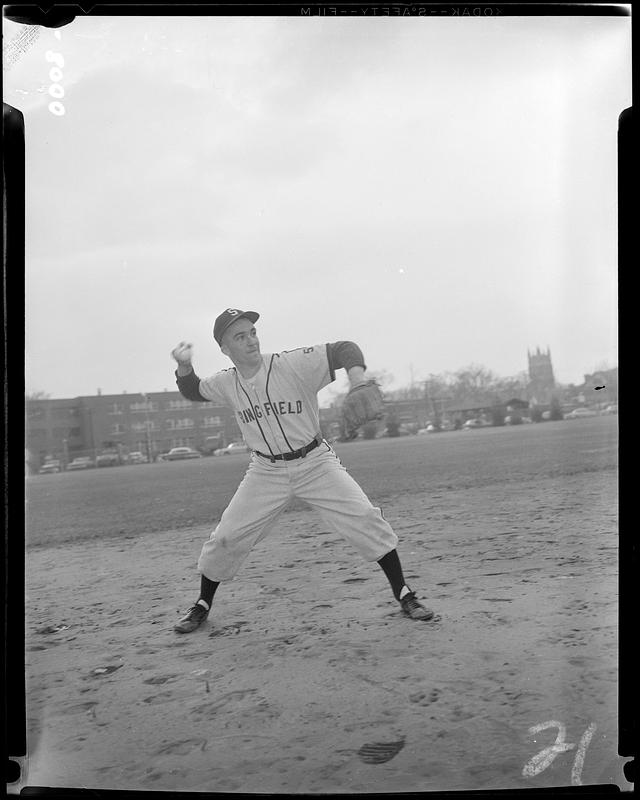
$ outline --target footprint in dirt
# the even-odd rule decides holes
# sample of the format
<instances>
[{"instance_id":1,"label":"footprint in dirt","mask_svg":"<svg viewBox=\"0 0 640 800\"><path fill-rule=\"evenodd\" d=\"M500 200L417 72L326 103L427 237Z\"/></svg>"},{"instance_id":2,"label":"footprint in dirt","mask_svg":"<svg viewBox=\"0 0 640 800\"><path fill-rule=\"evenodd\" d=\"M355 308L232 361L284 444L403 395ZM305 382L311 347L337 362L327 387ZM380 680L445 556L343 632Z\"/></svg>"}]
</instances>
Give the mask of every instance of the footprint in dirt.
<instances>
[{"instance_id":1,"label":"footprint in dirt","mask_svg":"<svg viewBox=\"0 0 640 800\"><path fill-rule=\"evenodd\" d=\"M73 705L65 707L62 711L63 714L72 714L86 712L91 712L98 705L98 701L87 701L85 702L77 703Z\"/></svg>"},{"instance_id":2,"label":"footprint in dirt","mask_svg":"<svg viewBox=\"0 0 640 800\"><path fill-rule=\"evenodd\" d=\"M163 746L156 751L156 755L187 755L197 748L199 748L203 753L206 748L207 742L207 738L191 738L180 741L173 742Z\"/></svg>"},{"instance_id":3,"label":"footprint in dirt","mask_svg":"<svg viewBox=\"0 0 640 800\"><path fill-rule=\"evenodd\" d=\"M410 702L423 706L428 706L437 701L441 694L439 689L435 688L428 693L422 692L418 692L411 695L409 697Z\"/></svg>"},{"instance_id":4,"label":"footprint in dirt","mask_svg":"<svg viewBox=\"0 0 640 800\"><path fill-rule=\"evenodd\" d=\"M188 773L185 769L171 769L167 771L151 768L147 769L146 773L141 779L146 783L158 781L162 779L166 782L179 780L180 779L184 779Z\"/></svg>"},{"instance_id":5,"label":"footprint in dirt","mask_svg":"<svg viewBox=\"0 0 640 800\"><path fill-rule=\"evenodd\" d=\"M143 699L143 703L150 705L160 704L164 703L174 695L171 691L166 691L164 692L160 692L156 694Z\"/></svg>"},{"instance_id":6,"label":"footprint in dirt","mask_svg":"<svg viewBox=\"0 0 640 800\"><path fill-rule=\"evenodd\" d=\"M70 627L65 624L59 624L57 625L52 625L44 627L35 631L36 634L41 635L46 635L58 633L68 629Z\"/></svg>"},{"instance_id":7,"label":"footprint in dirt","mask_svg":"<svg viewBox=\"0 0 640 800\"><path fill-rule=\"evenodd\" d=\"M510 621L505 617L494 611L478 610L470 611L470 615L478 615L483 617L493 623L506 624Z\"/></svg>"},{"instance_id":8,"label":"footprint in dirt","mask_svg":"<svg viewBox=\"0 0 640 800\"><path fill-rule=\"evenodd\" d=\"M98 667L92 670L85 678L99 678L107 676L113 673L121 668L123 664L118 665L110 665L106 666Z\"/></svg>"},{"instance_id":9,"label":"footprint in dirt","mask_svg":"<svg viewBox=\"0 0 640 800\"><path fill-rule=\"evenodd\" d=\"M293 645L297 643L297 636L288 636L286 637L277 637L271 641L268 648L270 652L278 651L283 649L284 647Z\"/></svg>"},{"instance_id":10,"label":"footprint in dirt","mask_svg":"<svg viewBox=\"0 0 640 800\"><path fill-rule=\"evenodd\" d=\"M255 694L258 690L254 688L246 689L234 690L214 700L211 703L197 707L192 712L192 714L209 714L217 711L230 703L244 699L246 696Z\"/></svg>"},{"instance_id":11,"label":"footprint in dirt","mask_svg":"<svg viewBox=\"0 0 640 800\"><path fill-rule=\"evenodd\" d=\"M567 661L571 666L584 667L590 663L593 659L586 656L574 656L568 658Z\"/></svg>"},{"instance_id":12,"label":"footprint in dirt","mask_svg":"<svg viewBox=\"0 0 640 800\"><path fill-rule=\"evenodd\" d=\"M209 638L214 638L219 636L236 635L241 632L242 626L251 624L247 621L241 620L219 629L213 629L209 634Z\"/></svg>"},{"instance_id":13,"label":"footprint in dirt","mask_svg":"<svg viewBox=\"0 0 640 800\"><path fill-rule=\"evenodd\" d=\"M456 705L453 709L451 716L451 718L454 722L465 721L472 718L477 715L460 705Z\"/></svg>"},{"instance_id":14,"label":"footprint in dirt","mask_svg":"<svg viewBox=\"0 0 640 800\"><path fill-rule=\"evenodd\" d=\"M349 578L342 581L343 583L350 584L355 583L364 582L368 579L364 578L358 577L352 577L354 578Z\"/></svg>"},{"instance_id":15,"label":"footprint in dirt","mask_svg":"<svg viewBox=\"0 0 640 800\"><path fill-rule=\"evenodd\" d=\"M405 739L401 739L393 742L376 742L364 744L358 751L358 755L364 763L373 764L380 764L388 762L396 756L402 749L405 743Z\"/></svg>"},{"instance_id":16,"label":"footprint in dirt","mask_svg":"<svg viewBox=\"0 0 640 800\"><path fill-rule=\"evenodd\" d=\"M168 682L173 682L179 675L173 674L165 676L156 676L148 678L143 681L145 684L156 685L160 685L164 684Z\"/></svg>"}]
</instances>

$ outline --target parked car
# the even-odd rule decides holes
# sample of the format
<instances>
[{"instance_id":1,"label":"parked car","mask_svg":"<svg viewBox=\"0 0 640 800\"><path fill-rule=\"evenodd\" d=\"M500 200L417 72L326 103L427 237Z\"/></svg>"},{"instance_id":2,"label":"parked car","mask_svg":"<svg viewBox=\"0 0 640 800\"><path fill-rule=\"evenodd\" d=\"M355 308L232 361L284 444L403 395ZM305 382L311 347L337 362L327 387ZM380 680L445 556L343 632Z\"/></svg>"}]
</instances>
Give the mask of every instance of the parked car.
<instances>
[{"instance_id":1,"label":"parked car","mask_svg":"<svg viewBox=\"0 0 640 800\"><path fill-rule=\"evenodd\" d=\"M214 450L214 456L229 455L237 454L246 453L250 452L250 448L243 442L233 442L225 447Z\"/></svg>"},{"instance_id":2,"label":"parked car","mask_svg":"<svg viewBox=\"0 0 640 800\"><path fill-rule=\"evenodd\" d=\"M184 447L174 447L167 453L161 456L162 460L169 461L186 459L201 458L202 456L200 452L190 447L182 446Z\"/></svg>"},{"instance_id":3,"label":"parked car","mask_svg":"<svg viewBox=\"0 0 640 800\"><path fill-rule=\"evenodd\" d=\"M200 449L203 455L208 456L214 455L215 451L216 450L222 447L222 444L224 440L219 434L214 436L209 436L205 437L204 441Z\"/></svg>"},{"instance_id":4,"label":"parked car","mask_svg":"<svg viewBox=\"0 0 640 800\"><path fill-rule=\"evenodd\" d=\"M140 451L134 451L130 452L127 458L128 463L135 464L148 463L148 457Z\"/></svg>"},{"instance_id":5,"label":"parked car","mask_svg":"<svg viewBox=\"0 0 640 800\"><path fill-rule=\"evenodd\" d=\"M71 461L67 467L67 471L81 470L95 467L95 461L90 457L76 457Z\"/></svg>"},{"instance_id":6,"label":"parked car","mask_svg":"<svg viewBox=\"0 0 640 800\"><path fill-rule=\"evenodd\" d=\"M565 415L565 419L574 419L597 416L598 412L592 409L584 407L579 407Z\"/></svg>"},{"instance_id":7,"label":"parked car","mask_svg":"<svg viewBox=\"0 0 640 800\"><path fill-rule=\"evenodd\" d=\"M486 423L481 419L477 418L475 419L470 419L466 421L463 425L463 429L468 430L475 428L478 428L486 426Z\"/></svg>"},{"instance_id":8,"label":"parked car","mask_svg":"<svg viewBox=\"0 0 640 800\"><path fill-rule=\"evenodd\" d=\"M382 432L382 436L392 438L407 436L411 435L411 432L405 423L398 424L392 423L388 423L386 427Z\"/></svg>"},{"instance_id":9,"label":"parked car","mask_svg":"<svg viewBox=\"0 0 640 800\"><path fill-rule=\"evenodd\" d=\"M424 427L418 429L417 432L418 435L425 435L425 434L437 432L448 429L447 423L442 422L439 424L427 420Z\"/></svg>"},{"instance_id":10,"label":"parked car","mask_svg":"<svg viewBox=\"0 0 640 800\"><path fill-rule=\"evenodd\" d=\"M618 405L619 404L615 403L606 407L603 411L604 414L617 414L618 412Z\"/></svg>"},{"instance_id":11,"label":"parked car","mask_svg":"<svg viewBox=\"0 0 640 800\"><path fill-rule=\"evenodd\" d=\"M58 460L50 460L43 464L39 471L40 474L46 474L59 473L61 470L61 462Z\"/></svg>"},{"instance_id":12,"label":"parked car","mask_svg":"<svg viewBox=\"0 0 640 800\"><path fill-rule=\"evenodd\" d=\"M120 459L118 453L114 451L106 451L99 454L96 459L96 466L101 467L116 466L120 464Z\"/></svg>"}]
</instances>

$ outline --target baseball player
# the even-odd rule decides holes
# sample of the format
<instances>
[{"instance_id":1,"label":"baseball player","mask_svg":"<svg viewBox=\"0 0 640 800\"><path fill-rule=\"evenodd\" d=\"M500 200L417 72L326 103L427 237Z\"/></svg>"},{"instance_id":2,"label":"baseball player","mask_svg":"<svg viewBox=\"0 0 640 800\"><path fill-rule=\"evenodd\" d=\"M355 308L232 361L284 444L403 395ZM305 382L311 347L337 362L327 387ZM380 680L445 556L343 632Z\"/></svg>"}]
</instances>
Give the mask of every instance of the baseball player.
<instances>
[{"instance_id":1,"label":"baseball player","mask_svg":"<svg viewBox=\"0 0 640 800\"><path fill-rule=\"evenodd\" d=\"M405 582L397 550L398 536L339 460L338 456L320 433L317 393L335 379L335 370L345 368L352 388L364 385L366 367L361 349L353 342L341 341L272 354L262 354L255 326L260 314L229 307L215 321L213 335L218 345L234 366L201 380L192 368L192 345L182 341L171 353L178 365L175 373L180 393L190 401L210 401L233 408L245 442L252 451L247 471L213 533L203 546L198 563L201 582L199 598L175 626L175 632L188 633L198 628L207 618L219 583L232 580L253 547L268 534L291 499L298 496L318 511L328 529L341 534L366 561L377 561L387 577L394 595L406 615L414 620L430 620L434 613L422 605Z\"/></svg>"}]
</instances>

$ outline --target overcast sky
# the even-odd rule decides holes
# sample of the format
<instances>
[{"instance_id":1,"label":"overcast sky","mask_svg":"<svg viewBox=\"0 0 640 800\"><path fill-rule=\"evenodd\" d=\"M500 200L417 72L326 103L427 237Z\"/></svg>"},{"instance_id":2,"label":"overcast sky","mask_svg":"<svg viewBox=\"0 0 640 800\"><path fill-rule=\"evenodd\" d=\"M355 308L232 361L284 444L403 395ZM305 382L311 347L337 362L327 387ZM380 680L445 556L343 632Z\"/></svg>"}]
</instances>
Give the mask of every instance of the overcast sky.
<instances>
[{"instance_id":1,"label":"overcast sky","mask_svg":"<svg viewBox=\"0 0 640 800\"><path fill-rule=\"evenodd\" d=\"M361 345L370 369L392 374L393 388L477 362L506 378L527 369L527 348L550 347L557 381L578 383L601 363L617 364L617 118L631 103L630 19L625 17L401 18L91 18L38 34L5 20L4 100L24 112L26 127L26 389L46 391L54 397L175 389L169 350L181 339L195 343L195 368L202 377L230 365L212 340L213 319L228 306L257 311L263 353L349 338ZM52 82L64 89L63 116L50 111ZM65 59L59 73L50 76L56 52Z\"/></svg>"}]
</instances>

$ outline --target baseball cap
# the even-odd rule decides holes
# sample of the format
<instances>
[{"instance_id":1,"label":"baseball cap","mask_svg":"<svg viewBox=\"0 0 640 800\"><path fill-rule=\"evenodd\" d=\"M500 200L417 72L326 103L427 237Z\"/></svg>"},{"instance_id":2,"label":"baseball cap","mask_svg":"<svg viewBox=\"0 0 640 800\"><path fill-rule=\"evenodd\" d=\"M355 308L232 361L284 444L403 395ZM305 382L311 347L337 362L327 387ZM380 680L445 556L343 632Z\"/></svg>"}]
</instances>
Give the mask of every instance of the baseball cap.
<instances>
[{"instance_id":1,"label":"baseball cap","mask_svg":"<svg viewBox=\"0 0 640 800\"><path fill-rule=\"evenodd\" d=\"M221 345L223 334L230 325L242 318L247 318L254 324L259 318L259 313L252 311L244 311L234 308L228 308L216 318L213 331L214 338L219 345Z\"/></svg>"}]
</instances>

